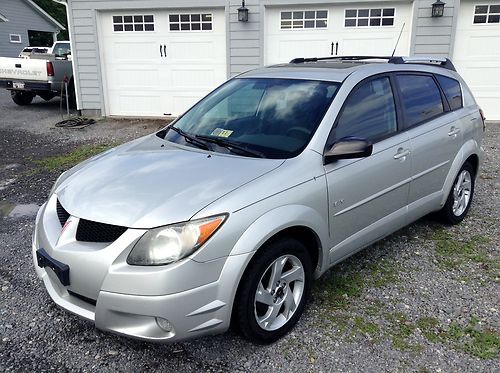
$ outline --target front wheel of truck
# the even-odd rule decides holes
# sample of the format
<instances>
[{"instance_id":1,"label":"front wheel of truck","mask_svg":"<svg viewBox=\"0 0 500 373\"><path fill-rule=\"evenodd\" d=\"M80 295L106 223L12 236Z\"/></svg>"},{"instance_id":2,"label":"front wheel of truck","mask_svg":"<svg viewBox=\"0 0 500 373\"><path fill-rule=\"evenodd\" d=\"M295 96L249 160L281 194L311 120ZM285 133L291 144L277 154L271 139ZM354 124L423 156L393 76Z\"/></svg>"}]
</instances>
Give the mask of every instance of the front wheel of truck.
<instances>
[{"instance_id":1,"label":"front wheel of truck","mask_svg":"<svg viewBox=\"0 0 500 373\"><path fill-rule=\"evenodd\" d=\"M23 106L31 104L35 96L35 95L29 92L19 91L11 91L11 97L14 102L18 105Z\"/></svg>"}]
</instances>

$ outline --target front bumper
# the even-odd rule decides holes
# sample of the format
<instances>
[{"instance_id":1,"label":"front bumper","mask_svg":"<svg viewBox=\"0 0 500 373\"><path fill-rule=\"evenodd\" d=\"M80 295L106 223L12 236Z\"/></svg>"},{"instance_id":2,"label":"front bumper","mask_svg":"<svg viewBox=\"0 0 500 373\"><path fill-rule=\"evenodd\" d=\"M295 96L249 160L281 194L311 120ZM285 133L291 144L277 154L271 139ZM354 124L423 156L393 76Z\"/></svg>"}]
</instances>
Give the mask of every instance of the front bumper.
<instances>
[{"instance_id":1,"label":"front bumper","mask_svg":"<svg viewBox=\"0 0 500 373\"><path fill-rule=\"evenodd\" d=\"M156 267L152 272L149 268L129 266L122 262L128 253L118 251L112 244L105 248L85 253L90 258L82 262L88 268L78 266L82 261L81 256L73 262L71 254L80 255L76 246L59 239L56 244L51 242L50 223L53 219L50 201L39 210L32 247L34 264L38 276L42 279L49 294L56 304L65 309L88 320L93 321L99 329L144 340L162 342L173 342L226 331L230 324L232 304L241 273L250 259L251 254L236 255L218 259L212 262L200 263L186 259L170 269ZM42 246L51 256L70 266L70 286L63 286L53 270L49 267L41 268L37 265L36 252ZM99 260L109 266L102 277L95 267ZM171 330L159 326L158 318L168 320ZM104 257L114 251L113 260L106 262ZM186 278L194 277L192 284L186 284ZM167 287L159 287L157 282L167 282ZM85 286L100 287L97 289L86 289ZM93 255L98 259L92 264ZM212 276L203 275L207 270ZM88 276L92 270L96 274ZM81 273L87 273L87 279ZM205 283L199 278L206 278Z\"/></svg>"}]
</instances>

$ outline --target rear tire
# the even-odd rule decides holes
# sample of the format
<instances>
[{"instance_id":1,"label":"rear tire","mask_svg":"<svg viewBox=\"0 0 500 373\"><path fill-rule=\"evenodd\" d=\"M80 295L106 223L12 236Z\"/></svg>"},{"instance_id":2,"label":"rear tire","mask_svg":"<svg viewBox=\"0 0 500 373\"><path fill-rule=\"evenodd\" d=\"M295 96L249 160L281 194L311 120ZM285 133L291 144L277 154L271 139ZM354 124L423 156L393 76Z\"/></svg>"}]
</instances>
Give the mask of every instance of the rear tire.
<instances>
[{"instance_id":1,"label":"rear tire","mask_svg":"<svg viewBox=\"0 0 500 373\"><path fill-rule=\"evenodd\" d=\"M11 97L14 102L18 105L23 106L31 104L35 96L35 95L29 92L19 91L11 91Z\"/></svg>"},{"instance_id":2,"label":"rear tire","mask_svg":"<svg viewBox=\"0 0 500 373\"><path fill-rule=\"evenodd\" d=\"M247 269L240 283L234 306L235 314L233 320L245 338L256 343L265 344L274 342L290 331L298 321L304 310L310 291L312 275L312 266L308 251L302 243L292 238L285 238L270 243L260 252Z\"/></svg>"},{"instance_id":3,"label":"rear tire","mask_svg":"<svg viewBox=\"0 0 500 373\"><path fill-rule=\"evenodd\" d=\"M453 185L446 202L442 209L440 210L439 214L444 223L453 225L461 222L467 214L470 208L474 194L475 180L475 174L473 166L468 162L466 162L459 171L453 183Z\"/></svg>"}]
</instances>

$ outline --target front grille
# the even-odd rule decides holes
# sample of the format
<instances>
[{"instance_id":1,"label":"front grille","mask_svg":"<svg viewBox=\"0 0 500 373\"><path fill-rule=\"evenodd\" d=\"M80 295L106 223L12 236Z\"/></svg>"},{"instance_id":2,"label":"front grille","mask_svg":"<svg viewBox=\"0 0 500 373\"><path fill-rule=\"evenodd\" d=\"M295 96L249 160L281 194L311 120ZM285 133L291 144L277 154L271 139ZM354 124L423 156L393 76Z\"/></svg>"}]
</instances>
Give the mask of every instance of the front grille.
<instances>
[{"instance_id":1,"label":"front grille","mask_svg":"<svg viewBox=\"0 0 500 373\"><path fill-rule=\"evenodd\" d=\"M69 290L68 291L68 292L70 295L94 306L96 306L96 300L84 296Z\"/></svg>"},{"instance_id":2,"label":"front grille","mask_svg":"<svg viewBox=\"0 0 500 373\"><path fill-rule=\"evenodd\" d=\"M57 201L56 206L57 215L60 222L61 226L65 226L64 225L70 216L70 215L63 207L60 203L58 199Z\"/></svg>"},{"instance_id":3,"label":"front grille","mask_svg":"<svg viewBox=\"0 0 500 373\"><path fill-rule=\"evenodd\" d=\"M127 229L126 227L117 226L113 225L95 222L83 219L80 219L77 230L76 235L76 240L80 241L89 242L112 242L119 238Z\"/></svg>"}]
</instances>

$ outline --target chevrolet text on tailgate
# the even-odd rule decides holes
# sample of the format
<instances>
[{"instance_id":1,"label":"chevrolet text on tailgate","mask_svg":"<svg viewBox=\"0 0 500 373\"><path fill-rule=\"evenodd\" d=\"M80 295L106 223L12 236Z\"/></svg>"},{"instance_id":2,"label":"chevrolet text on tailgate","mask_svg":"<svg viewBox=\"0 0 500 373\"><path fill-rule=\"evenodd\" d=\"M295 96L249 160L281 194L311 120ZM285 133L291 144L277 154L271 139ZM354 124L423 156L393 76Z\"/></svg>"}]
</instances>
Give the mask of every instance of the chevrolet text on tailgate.
<instances>
[{"instance_id":1,"label":"chevrolet text on tailgate","mask_svg":"<svg viewBox=\"0 0 500 373\"><path fill-rule=\"evenodd\" d=\"M12 99L17 105L29 105L37 94L47 101L56 96L65 94L64 87L64 82L68 82L68 96L70 103L74 105L75 99L73 80L72 63L69 58L71 55L69 41L60 41L55 43L48 53L38 53L43 48L28 48L30 52L21 52L22 58L12 58L0 57L0 87L10 90Z\"/></svg>"},{"instance_id":2,"label":"chevrolet text on tailgate","mask_svg":"<svg viewBox=\"0 0 500 373\"><path fill-rule=\"evenodd\" d=\"M365 247L429 213L438 211L445 223L458 224L469 210L481 161L484 118L467 86L448 59L396 57L336 57L301 59L244 73L226 82L161 131L117 147L92 158L63 173L53 187L50 196L37 215L32 249L36 271L54 301L60 306L95 323L96 328L150 341L171 342L227 331L231 324L256 343L271 343L287 333L299 321L310 292L311 282L337 263Z\"/></svg>"}]
</instances>

